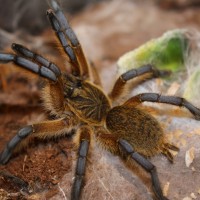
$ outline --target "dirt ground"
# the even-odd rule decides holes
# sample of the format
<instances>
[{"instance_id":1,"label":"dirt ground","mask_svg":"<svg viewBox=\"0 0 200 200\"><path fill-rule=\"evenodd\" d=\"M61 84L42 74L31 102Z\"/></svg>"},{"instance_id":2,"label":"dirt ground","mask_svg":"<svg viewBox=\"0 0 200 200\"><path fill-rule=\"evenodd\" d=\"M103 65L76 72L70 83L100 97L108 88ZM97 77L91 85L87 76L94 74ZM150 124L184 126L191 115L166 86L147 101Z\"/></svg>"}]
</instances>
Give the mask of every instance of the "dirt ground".
<instances>
[{"instance_id":1,"label":"dirt ground","mask_svg":"<svg viewBox=\"0 0 200 200\"><path fill-rule=\"evenodd\" d=\"M166 31L177 28L187 28L199 30L200 24L199 15L200 7L185 7L181 9L162 9L153 3L124 0L102 2L88 7L70 18L71 24L78 37L89 60L93 61L98 68L106 93L110 90L116 78L117 70L116 63L119 57L149 40L159 36ZM11 199L69 199L76 158L70 136L46 141L34 141L27 149L12 157L9 163L0 167L0 200ZM160 106L158 110L158 118L165 127L165 131L172 142L179 146L180 152L176 155L174 164L170 164L162 155L152 158L152 162L157 166L158 172L164 192L170 200L185 200L200 199L200 127L199 122L187 116L187 111L168 111L168 115L164 114L167 107ZM0 152L6 144L22 126L49 118L48 114L44 111L40 97L41 78L22 72L14 66L8 65L1 65L0 82ZM149 177L145 174L139 177L126 169L119 159L93 146L93 151L89 160L86 182L83 193L82 199L88 199L122 200L152 199L152 190ZM47 29L39 36L34 37L29 35L25 37L20 36L20 32L10 35L6 39L5 51L10 51L7 45L15 42L24 44L55 62L64 70L66 63L65 57L56 49L55 38L51 30ZM188 168L185 163L185 156L188 151L194 153L194 160ZM154 81L150 83L157 92L162 92L162 82ZM194 99L195 105L200 107L200 102ZM153 90L148 85L145 90ZM169 91L168 87L165 91Z\"/></svg>"}]
</instances>

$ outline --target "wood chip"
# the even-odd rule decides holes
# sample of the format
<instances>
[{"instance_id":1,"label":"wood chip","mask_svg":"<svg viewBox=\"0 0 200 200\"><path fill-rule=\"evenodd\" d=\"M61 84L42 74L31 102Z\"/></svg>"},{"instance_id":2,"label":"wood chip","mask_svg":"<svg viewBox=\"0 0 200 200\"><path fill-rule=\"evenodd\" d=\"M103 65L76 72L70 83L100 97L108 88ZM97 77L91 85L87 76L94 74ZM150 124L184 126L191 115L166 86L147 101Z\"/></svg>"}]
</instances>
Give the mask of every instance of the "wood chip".
<instances>
[{"instance_id":1,"label":"wood chip","mask_svg":"<svg viewBox=\"0 0 200 200\"><path fill-rule=\"evenodd\" d=\"M198 190L198 194L200 194L200 187Z\"/></svg>"},{"instance_id":2,"label":"wood chip","mask_svg":"<svg viewBox=\"0 0 200 200\"><path fill-rule=\"evenodd\" d=\"M191 148L187 151L186 150L185 158L185 162L187 167L191 167L190 166L192 163L195 157L195 148L193 147Z\"/></svg>"},{"instance_id":3,"label":"wood chip","mask_svg":"<svg viewBox=\"0 0 200 200\"><path fill-rule=\"evenodd\" d=\"M181 200L191 200L193 199L189 197L185 197Z\"/></svg>"},{"instance_id":4,"label":"wood chip","mask_svg":"<svg viewBox=\"0 0 200 200\"><path fill-rule=\"evenodd\" d=\"M7 200L8 194L5 190L1 189L0 190L0 199L3 200Z\"/></svg>"},{"instance_id":5,"label":"wood chip","mask_svg":"<svg viewBox=\"0 0 200 200\"><path fill-rule=\"evenodd\" d=\"M166 196L168 195L169 187L170 183L168 182L164 185L163 189L163 193L165 197Z\"/></svg>"},{"instance_id":6,"label":"wood chip","mask_svg":"<svg viewBox=\"0 0 200 200\"><path fill-rule=\"evenodd\" d=\"M167 92L167 95L175 95L179 88L180 88L180 84L179 84L176 82L174 82L174 84L173 82Z\"/></svg>"},{"instance_id":7,"label":"wood chip","mask_svg":"<svg viewBox=\"0 0 200 200\"><path fill-rule=\"evenodd\" d=\"M196 195L193 193L190 194L190 195L192 199L197 199Z\"/></svg>"}]
</instances>

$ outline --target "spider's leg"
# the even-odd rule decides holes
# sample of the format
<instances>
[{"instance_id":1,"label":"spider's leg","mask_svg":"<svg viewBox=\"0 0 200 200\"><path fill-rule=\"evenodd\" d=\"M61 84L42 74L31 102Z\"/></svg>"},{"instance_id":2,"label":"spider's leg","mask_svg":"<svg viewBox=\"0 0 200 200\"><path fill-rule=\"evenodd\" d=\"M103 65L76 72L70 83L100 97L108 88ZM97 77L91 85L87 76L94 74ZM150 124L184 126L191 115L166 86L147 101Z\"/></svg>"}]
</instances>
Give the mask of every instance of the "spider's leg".
<instances>
[{"instance_id":1,"label":"spider's leg","mask_svg":"<svg viewBox=\"0 0 200 200\"><path fill-rule=\"evenodd\" d=\"M79 62L81 67L82 72L82 76L86 78L90 77L89 76L89 66L80 43L76 35L73 30L70 26L58 3L56 0L49 0L49 2L56 15L57 18L67 39L69 40L72 47Z\"/></svg>"},{"instance_id":2,"label":"spider's leg","mask_svg":"<svg viewBox=\"0 0 200 200\"><path fill-rule=\"evenodd\" d=\"M149 161L141 155L133 150L133 148L126 140L122 139L116 134L110 134L110 132L104 128L99 127L95 132L97 141L102 147L103 148L109 151L115 155L119 155L123 160L129 158L129 157L136 161L138 164L142 166L145 170L151 174L153 188L156 196L157 196L159 200L167 200L167 198L163 196L163 193L160 184L158 176L156 171L156 167Z\"/></svg>"},{"instance_id":3,"label":"spider's leg","mask_svg":"<svg viewBox=\"0 0 200 200\"><path fill-rule=\"evenodd\" d=\"M73 71L74 75L80 75L85 78L89 78L89 68L88 63L84 54L83 50L77 37L73 30L70 26L66 18L57 2L58 1L52 0L49 1L51 8L54 10L48 10L47 13L48 17L53 29L55 32L64 50L67 54L70 60L71 65L72 63Z\"/></svg>"},{"instance_id":4,"label":"spider's leg","mask_svg":"<svg viewBox=\"0 0 200 200\"><path fill-rule=\"evenodd\" d=\"M19 188L20 188L20 190L28 192L29 190L29 186L27 182L18 177L13 175L8 172L1 170L0 172L0 176L1 176L5 179L10 180L13 184Z\"/></svg>"},{"instance_id":5,"label":"spider's leg","mask_svg":"<svg viewBox=\"0 0 200 200\"><path fill-rule=\"evenodd\" d=\"M29 125L25 127L20 130L19 131L16 136L15 136L9 141L7 145L3 151L0 155L0 164L6 164L10 158L12 154L14 149L18 144L22 140L28 136L29 134L33 133L33 127Z\"/></svg>"},{"instance_id":6,"label":"spider's leg","mask_svg":"<svg viewBox=\"0 0 200 200\"><path fill-rule=\"evenodd\" d=\"M66 38L65 35L61 29L61 27L58 21L58 20L52 10L48 10L47 13L47 15L51 24L51 25L57 36L63 48L63 49L68 56L69 57L69 61L71 65L72 69L72 74L76 76L80 76L81 72L77 58L72 48Z\"/></svg>"},{"instance_id":7,"label":"spider's leg","mask_svg":"<svg viewBox=\"0 0 200 200\"><path fill-rule=\"evenodd\" d=\"M141 103L146 101L149 102L164 103L173 105L187 108L194 116L197 120L200 120L200 109L196 107L189 102L185 99L181 97L171 96L167 96L161 95L157 93L141 93L131 98L124 103L124 105L133 105Z\"/></svg>"},{"instance_id":8,"label":"spider's leg","mask_svg":"<svg viewBox=\"0 0 200 200\"><path fill-rule=\"evenodd\" d=\"M62 114L66 107L64 103L63 83L62 81L61 72L59 68L53 63L49 61L43 57L31 51L25 47L21 45L17 44L12 44L12 45L13 50L19 55L9 54L1 54L0 52L0 63L5 63L12 62L17 65L32 72L48 79L48 80L50 80L45 82L45 86L42 91L42 96L44 104L47 110L49 110L53 115L57 115Z\"/></svg>"},{"instance_id":9,"label":"spider's leg","mask_svg":"<svg viewBox=\"0 0 200 200\"><path fill-rule=\"evenodd\" d=\"M37 54L33 52L27 48L19 44L17 44L13 43L12 45L12 49L19 55L21 55L26 58L30 59L47 68L48 68L55 73L57 77L61 75L61 72L59 68L53 63L49 61L40 55Z\"/></svg>"},{"instance_id":10,"label":"spider's leg","mask_svg":"<svg viewBox=\"0 0 200 200\"><path fill-rule=\"evenodd\" d=\"M46 121L39 123L31 125L26 126L18 131L17 135L12 138L7 144L4 150L1 152L0 157L0 164L6 164L9 160L12 155L12 154L17 152L21 149L27 146L31 139L38 138L42 139L54 137L65 134L69 133L72 129L77 123L77 121L73 118L62 118L64 119L60 119L52 121Z\"/></svg>"},{"instance_id":11,"label":"spider's leg","mask_svg":"<svg viewBox=\"0 0 200 200\"><path fill-rule=\"evenodd\" d=\"M151 76L147 78L154 78L166 76L170 74L170 71L166 70L159 70L154 67L153 66L149 64L150 65L145 65L140 67L136 69L132 69L124 73L117 79L111 92L109 95L109 97L113 100L114 100L119 97L122 93L127 82L128 81L132 79L142 75L148 74Z\"/></svg>"},{"instance_id":12,"label":"spider's leg","mask_svg":"<svg viewBox=\"0 0 200 200\"><path fill-rule=\"evenodd\" d=\"M38 74L43 77L46 78L51 81L56 82L57 82L57 76L54 71L51 70L51 69L44 66L41 66L36 63L29 60L23 57L16 55L12 54L0 53L0 63L7 63L12 62L18 66L19 66L34 73Z\"/></svg>"},{"instance_id":13,"label":"spider's leg","mask_svg":"<svg viewBox=\"0 0 200 200\"><path fill-rule=\"evenodd\" d=\"M101 79L100 78L99 74L95 65L91 60L90 62L90 70L92 77L92 81L94 84L99 86L102 87Z\"/></svg>"},{"instance_id":14,"label":"spider's leg","mask_svg":"<svg viewBox=\"0 0 200 200\"><path fill-rule=\"evenodd\" d=\"M125 140L121 139L120 138L118 142L120 147L120 148L123 152L129 156L145 169L145 170L151 174L152 183L153 187L156 197L160 200L168 200L167 198L163 196L163 193L161 188L160 183L157 172L156 167L148 160L138 153L134 151L132 146Z\"/></svg>"},{"instance_id":15,"label":"spider's leg","mask_svg":"<svg viewBox=\"0 0 200 200\"><path fill-rule=\"evenodd\" d=\"M84 178L85 174L87 157L90 143L90 138L92 131L89 127L85 126L82 126L78 131L79 139L79 143L78 158L76 166L75 177L75 178L72 189L71 198L71 199L75 200L79 200L81 195L81 190L84 184Z\"/></svg>"}]
</instances>

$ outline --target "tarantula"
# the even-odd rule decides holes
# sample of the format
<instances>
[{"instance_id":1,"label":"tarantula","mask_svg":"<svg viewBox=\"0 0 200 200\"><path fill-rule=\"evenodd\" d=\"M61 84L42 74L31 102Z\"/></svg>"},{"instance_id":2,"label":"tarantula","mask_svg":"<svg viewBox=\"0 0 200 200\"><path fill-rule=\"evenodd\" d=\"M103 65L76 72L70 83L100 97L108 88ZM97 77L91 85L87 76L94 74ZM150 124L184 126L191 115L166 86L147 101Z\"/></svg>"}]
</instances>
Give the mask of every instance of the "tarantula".
<instances>
[{"instance_id":1,"label":"tarantula","mask_svg":"<svg viewBox=\"0 0 200 200\"><path fill-rule=\"evenodd\" d=\"M179 151L177 147L170 143L164 135L162 128L158 121L145 110L140 108L140 104L145 101L170 104L187 108L197 119L200 119L200 110L187 101L183 98L172 96L165 96L155 93L143 93L136 95L119 105L115 105L118 99L122 94L126 84L130 80L136 77L147 74L152 78L166 76L170 72L163 70L158 70L151 65L146 65L136 69L131 69L120 76L116 81L111 92L107 95L103 92L98 74L94 66L90 66L85 57L81 46L75 34L71 28L60 7L56 0L50 0L51 9L47 10L47 15L53 29L65 53L67 54L71 68L71 73L61 72L57 66L43 57L18 44L12 44L12 48L15 52L15 54L0 53L0 63L7 63L12 62L18 66L37 74L43 77L46 83L41 94L46 110L57 119L28 125L18 131L17 135L10 140L0 155L0 164L6 164L13 154L29 144L32 138L37 138L44 139L69 134L73 128L76 130L73 140L79 147L74 181L71 194L71 199L76 200L81 198L81 192L84 184L84 180L88 151L90 147L92 137L103 148L118 156L123 160L130 162L135 161L151 175L153 189L156 197L160 200L167 200L162 191L157 173L156 168L147 158L160 153L164 154L172 163L173 157L169 150Z\"/></svg>"}]
</instances>

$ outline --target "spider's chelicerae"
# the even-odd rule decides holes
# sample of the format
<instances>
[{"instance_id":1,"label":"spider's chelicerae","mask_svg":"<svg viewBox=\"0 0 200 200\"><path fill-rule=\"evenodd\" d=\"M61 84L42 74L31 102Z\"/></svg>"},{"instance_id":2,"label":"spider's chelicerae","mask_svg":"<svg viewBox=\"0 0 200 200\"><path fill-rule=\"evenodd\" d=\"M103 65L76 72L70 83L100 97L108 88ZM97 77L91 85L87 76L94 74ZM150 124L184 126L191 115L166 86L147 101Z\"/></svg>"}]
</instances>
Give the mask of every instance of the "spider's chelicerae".
<instances>
[{"instance_id":1,"label":"spider's chelicerae","mask_svg":"<svg viewBox=\"0 0 200 200\"><path fill-rule=\"evenodd\" d=\"M0 53L0 63L7 63L12 62L19 66L43 77L46 83L43 89L42 94L45 108L54 116L56 116L55 120L46 121L26 126L18 131L17 135L8 143L3 151L0 155L0 164L6 164L14 153L18 152L21 148L27 146L31 139L36 138L49 138L69 134L72 129L77 130L73 138L75 143L79 146L77 163L75 173L75 177L71 194L71 199L76 200L81 198L81 193L84 183L84 178L86 167L87 157L92 137L103 148L120 157L124 160L130 162L135 161L144 169L151 174L152 184L155 196L160 200L165 200L167 199L163 194L155 167L147 158L160 153L164 154L172 163L173 157L169 150L179 151L177 147L168 142L158 121L146 111L140 108L140 104L145 101L163 103L179 106L184 106L193 114L196 119L200 119L200 110L184 99L179 97L171 96L165 96L155 93L142 93L132 97L120 105L116 105L117 99L122 95L127 81L139 76L147 74L152 78L169 75L169 71L164 71L158 70L150 65L143 66L137 69L132 69L124 73L117 79L111 92L107 95L103 92L98 74L94 66L92 68L87 62L80 44L59 6L55 0L50 0L51 9L47 11L47 15L53 29L62 46L63 50L67 54L71 68L71 73L61 72L59 68L54 64L41 56L18 44L13 44L12 48L15 52L15 54Z\"/></svg>"}]
</instances>

